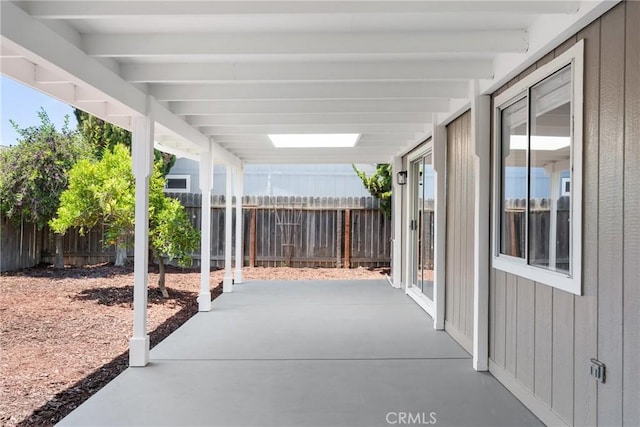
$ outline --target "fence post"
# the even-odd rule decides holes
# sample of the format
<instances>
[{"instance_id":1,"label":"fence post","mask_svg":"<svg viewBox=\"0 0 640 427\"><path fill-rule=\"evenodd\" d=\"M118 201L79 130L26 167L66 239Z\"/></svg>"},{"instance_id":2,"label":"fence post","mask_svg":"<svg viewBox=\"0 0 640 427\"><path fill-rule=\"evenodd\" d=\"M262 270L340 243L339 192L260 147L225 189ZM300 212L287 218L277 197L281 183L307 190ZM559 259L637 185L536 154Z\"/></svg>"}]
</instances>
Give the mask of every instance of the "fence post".
<instances>
[{"instance_id":1,"label":"fence post","mask_svg":"<svg viewBox=\"0 0 640 427\"><path fill-rule=\"evenodd\" d=\"M250 231L249 254L249 265L251 268L255 267L256 261L256 225L257 209L251 209L250 222Z\"/></svg>"},{"instance_id":2,"label":"fence post","mask_svg":"<svg viewBox=\"0 0 640 427\"><path fill-rule=\"evenodd\" d=\"M351 217L350 213L351 213L350 209L346 209L344 213L345 220L344 235L345 244L344 259L344 268L350 268L351 246Z\"/></svg>"},{"instance_id":3,"label":"fence post","mask_svg":"<svg viewBox=\"0 0 640 427\"><path fill-rule=\"evenodd\" d=\"M336 264L336 268L342 268L342 252L341 248L342 238L342 210L336 208Z\"/></svg>"}]
</instances>

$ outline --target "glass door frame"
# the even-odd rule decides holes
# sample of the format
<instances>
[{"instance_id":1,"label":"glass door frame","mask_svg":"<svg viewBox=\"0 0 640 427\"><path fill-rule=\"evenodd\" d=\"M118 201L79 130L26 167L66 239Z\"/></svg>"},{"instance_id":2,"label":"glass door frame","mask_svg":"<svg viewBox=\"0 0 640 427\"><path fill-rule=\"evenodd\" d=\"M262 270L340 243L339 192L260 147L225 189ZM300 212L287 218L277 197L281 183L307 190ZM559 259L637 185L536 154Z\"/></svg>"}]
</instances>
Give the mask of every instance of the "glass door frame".
<instances>
[{"instance_id":1,"label":"glass door frame","mask_svg":"<svg viewBox=\"0 0 640 427\"><path fill-rule=\"evenodd\" d=\"M406 249L407 253L405 271L406 283L405 292L433 318L435 319L435 315L436 305L434 301L425 295L415 281L420 263L419 257L418 228L417 224L419 220L418 216L423 214L418 212L419 188L419 177L414 166L422 159L427 156L431 155L431 164L434 165L434 160L433 145L431 139L421 147L407 155L407 188L406 209L407 215L405 227L406 231ZM437 191L434 187L434 198L437 197ZM435 291L433 296L436 297Z\"/></svg>"}]
</instances>

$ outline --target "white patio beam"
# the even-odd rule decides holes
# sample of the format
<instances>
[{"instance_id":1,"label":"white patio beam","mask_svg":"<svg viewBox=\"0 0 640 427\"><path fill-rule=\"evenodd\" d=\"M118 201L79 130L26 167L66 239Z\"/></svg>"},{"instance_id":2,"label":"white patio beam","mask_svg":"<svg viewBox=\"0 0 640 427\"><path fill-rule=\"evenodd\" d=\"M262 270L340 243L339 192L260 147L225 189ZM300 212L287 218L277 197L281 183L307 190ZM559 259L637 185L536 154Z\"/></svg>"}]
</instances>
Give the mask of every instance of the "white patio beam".
<instances>
[{"instance_id":1,"label":"white patio beam","mask_svg":"<svg viewBox=\"0 0 640 427\"><path fill-rule=\"evenodd\" d=\"M393 184L392 201L392 222L393 232L392 247L391 270L391 283L394 288L402 288L402 247L403 243L402 238L402 210L403 188L406 183L401 185L398 181L398 173L402 171L402 157L398 156L394 156L392 166L392 180Z\"/></svg>"},{"instance_id":2,"label":"white patio beam","mask_svg":"<svg viewBox=\"0 0 640 427\"><path fill-rule=\"evenodd\" d=\"M301 14L338 14L383 13L401 14L408 13L449 13L456 12L536 14L545 13L564 14L575 13L580 5L580 1L519 1L513 2L491 1L450 1L445 0L420 2L414 1L380 1L370 2L348 1L328 1L322 0L298 2L268 1L182 1L178 2L130 1L125 2L99 1L84 2L81 8L73 1L52 1L27 1L24 6L32 15L42 19L90 19L153 16L182 16L263 14L268 15Z\"/></svg>"},{"instance_id":3,"label":"white patio beam","mask_svg":"<svg viewBox=\"0 0 640 427\"><path fill-rule=\"evenodd\" d=\"M364 124L360 125L346 124L319 125L278 125L272 126L268 125L246 126L206 126L200 128L203 133L209 135L216 135L253 134L257 135L272 134L280 134L327 133L389 134L402 133L420 133L424 131L427 124Z\"/></svg>"},{"instance_id":4,"label":"white patio beam","mask_svg":"<svg viewBox=\"0 0 640 427\"><path fill-rule=\"evenodd\" d=\"M146 366L149 360L149 352L150 344L147 332L148 271L149 214L149 198L150 178L153 166L153 149L154 123L149 102L149 114L145 117L135 117L133 121L132 144L132 167L135 180L135 231L134 238L135 242L134 267L134 289L133 294L134 316L133 335L130 341L129 365L135 367Z\"/></svg>"},{"instance_id":5,"label":"white patio beam","mask_svg":"<svg viewBox=\"0 0 640 427\"><path fill-rule=\"evenodd\" d=\"M333 124L363 124L386 123L423 123L431 121L432 115L428 113L352 113L308 114L288 114L251 114L229 115L209 115L187 116L187 121L193 126L232 126L255 125L311 125L328 123Z\"/></svg>"},{"instance_id":6,"label":"white patio beam","mask_svg":"<svg viewBox=\"0 0 640 427\"><path fill-rule=\"evenodd\" d=\"M146 115L149 107L154 110L154 119L158 125L170 130L200 148L205 148L210 140L153 99L149 100L148 95L133 85L126 82L118 75L95 59L85 53L53 30L26 13L15 4L8 1L0 1L0 42L12 51L18 53L34 65L34 73L21 73L13 77L48 94L53 92L47 85L36 81L35 70L39 67L50 71L49 75L58 81L68 81L79 87L86 87L103 94L105 102L118 104L118 109L123 107L131 110L132 114ZM113 117L96 114L103 119L131 130L129 119L123 120ZM237 166L240 161L219 146L219 152L223 160ZM61 100L75 106L81 106L80 101L74 97ZM41 71L40 78L45 79ZM3 59L3 74L5 62Z\"/></svg>"},{"instance_id":7,"label":"white patio beam","mask_svg":"<svg viewBox=\"0 0 640 427\"><path fill-rule=\"evenodd\" d=\"M209 100L222 101L271 100L317 100L324 99L328 100L361 99L412 99L435 98L466 98L468 94L468 84L463 81L440 80L442 81L412 82L369 82L289 83L261 83L225 84L221 83L184 85L178 84L151 84L149 88L150 93L159 101L205 101Z\"/></svg>"},{"instance_id":8,"label":"white patio beam","mask_svg":"<svg viewBox=\"0 0 640 427\"><path fill-rule=\"evenodd\" d=\"M272 149L274 147L271 142L261 141L256 141L252 142L247 142L219 143L227 149L235 153L242 152L249 150ZM406 144L405 143L412 140L412 138L408 138L404 139L400 139L378 142L373 142L359 141L357 145L357 149L362 150L370 150L374 151L383 148L396 146L397 149L403 148ZM345 148L345 150L349 150L349 148Z\"/></svg>"},{"instance_id":9,"label":"white patio beam","mask_svg":"<svg viewBox=\"0 0 640 427\"><path fill-rule=\"evenodd\" d=\"M254 164L325 164L330 163L341 164L364 163L382 163L387 162L390 156L389 153L385 153L375 156L367 156L347 157L339 155L314 158L312 158L305 154L295 155L287 155L287 157L283 157L280 155L273 156L253 155L246 158L246 162Z\"/></svg>"},{"instance_id":10,"label":"white patio beam","mask_svg":"<svg viewBox=\"0 0 640 427\"><path fill-rule=\"evenodd\" d=\"M446 189L446 169L447 131L445 126L437 122L437 118L434 113L434 123L432 132L433 162L435 186L434 227L435 232L434 241L434 284L433 297L435 310L434 317L434 329L439 330L445 330L446 288L446 250L447 246L446 225L446 202L447 198Z\"/></svg>"},{"instance_id":11,"label":"white patio beam","mask_svg":"<svg viewBox=\"0 0 640 427\"><path fill-rule=\"evenodd\" d=\"M243 201L242 201L244 189L244 172L243 168L234 168L234 184L236 209L235 236L235 259L234 284L238 284L243 282L242 270L244 261L243 252L243 220Z\"/></svg>"},{"instance_id":12,"label":"white patio beam","mask_svg":"<svg viewBox=\"0 0 640 427\"><path fill-rule=\"evenodd\" d=\"M210 149L200 152L199 165L199 182L201 193L201 222L200 226L201 236L200 267L200 290L198 298L198 310L204 312L211 311L210 272L211 248L211 195L213 172L213 151Z\"/></svg>"},{"instance_id":13,"label":"white patio beam","mask_svg":"<svg viewBox=\"0 0 640 427\"><path fill-rule=\"evenodd\" d=\"M192 101L182 102L172 102L169 107L174 114L191 116L196 115L237 114L311 114L334 113L423 113L449 111L449 102L445 99L432 99L430 100L348 100L288 101L231 101L209 102Z\"/></svg>"},{"instance_id":14,"label":"white patio beam","mask_svg":"<svg viewBox=\"0 0 640 427\"><path fill-rule=\"evenodd\" d=\"M126 63L121 65L121 74L126 81L141 83L178 83L233 82L247 81L251 82L304 81L365 81L376 80L383 81L414 80L418 81L431 80L487 79L493 78L493 64L491 59L452 59L450 60L394 61L328 62L235 63L203 63L196 66L192 64L158 63L150 64Z\"/></svg>"},{"instance_id":15,"label":"white patio beam","mask_svg":"<svg viewBox=\"0 0 640 427\"><path fill-rule=\"evenodd\" d=\"M184 56L255 55L262 57L270 55L348 55L352 59L354 55L389 54L460 53L493 53L506 52L521 53L527 50L527 32L520 30L484 30L480 31L407 32L401 33L380 32L288 33L227 33L203 34L88 34L83 37L82 47L90 55L100 57L170 57L174 59Z\"/></svg>"},{"instance_id":16,"label":"white patio beam","mask_svg":"<svg viewBox=\"0 0 640 427\"><path fill-rule=\"evenodd\" d=\"M232 257L232 201L233 193L232 188L234 176L232 166L226 165L226 178L225 201L225 271L223 281L223 292L231 292L233 284Z\"/></svg>"},{"instance_id":17,"label":"white patio beam","mask_svg":"<svg viewBox=\"0 0 640 427\"><path fill-rule=\"evenodd\" d=\"M491 119L491 97L487 95L481 95L478 81L472 81L469 86L471 105L471 136L475 154L474 181L474 257L473 332L473 366L476 371L489 371L489 287L490 241L489 233L490 223L490 179L491 161L490 157L491 147L490 125Z\"/></svg>"}]
</instances>

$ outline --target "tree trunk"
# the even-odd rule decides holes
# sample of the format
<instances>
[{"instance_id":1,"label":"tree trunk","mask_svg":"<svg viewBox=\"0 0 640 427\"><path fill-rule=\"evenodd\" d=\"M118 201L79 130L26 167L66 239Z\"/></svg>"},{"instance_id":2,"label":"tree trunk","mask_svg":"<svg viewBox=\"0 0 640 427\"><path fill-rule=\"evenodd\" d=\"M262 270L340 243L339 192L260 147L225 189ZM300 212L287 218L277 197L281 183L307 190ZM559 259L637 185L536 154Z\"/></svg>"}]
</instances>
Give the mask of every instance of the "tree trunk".
<instances>
[{"instance_id":1,"label":"tree trunk","mask_svg":"<svg viewBox=\"0 0 640 427\"><path fill-rule=\"evenodd\" d=\"M126 246L124 242L117 242L116 245L116 257L114 265L117 266L122 266L126 265L127 261L127 250Z\"/></svg>"},{"instance_id":2,"label":"tree trunk","mask_svg":"<svg viewBox=\"0 0 640 427\"><path fill-rule=\"evenodd\" d=\"M162 256L158 256L159 274L158 286L161 291L164 298L168 298L169 296L168 292L165 286L165 266L164 259Z\"/></svg>"},{"instance_id":3,"label":"tree trunk","mask_svg":"<svg viewBox=\"0 0 640 427\"><path fill-rule=\"evenodd\" d=\"M55 253L54 268L59 269L65 268L64 267L63 244L63 234L55 234Z\"/></svg>"}]
</instances>

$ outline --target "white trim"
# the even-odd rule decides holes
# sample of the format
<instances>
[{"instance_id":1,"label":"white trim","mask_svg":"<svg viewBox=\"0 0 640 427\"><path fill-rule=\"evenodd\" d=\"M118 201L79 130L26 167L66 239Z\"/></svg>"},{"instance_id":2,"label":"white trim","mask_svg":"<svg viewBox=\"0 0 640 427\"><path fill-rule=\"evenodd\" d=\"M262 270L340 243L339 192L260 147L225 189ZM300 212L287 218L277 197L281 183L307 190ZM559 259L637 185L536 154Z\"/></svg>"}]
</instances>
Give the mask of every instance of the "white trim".
<instances>
[{"instance_id":1,"label":"white trim","mask_svg":"<svg viewBox=\"0 0 640 427\"><path fill-rule=\"evenodd\" d=\"M148 272L149 196L150 179L153 168L153 147L154 123L151 104L147 103L148 115L133 118L132 145L132 168L135 179L135 227L134 238L135 242L134 265L134 292L133 335L130 341L129 365L139 367L146 366L149 361L149 337L147 333Z\"/></svg>"},{"instance_id":2,"label":"white trim","mask_svg":"<svg viewBox=\"0 0 640 427\"><path fill-rule=\"evenodd\" d=\"M519 400L537 417L547 426L560 426L565 427L569 425L555 414L551 408L544 403L527 389L515 378L507 371L499 366L491 360L489 360L489 372L508 390Z\"/></svg>"},{"instance_id":3,"label":"white trim","mask_svg":"<svg viewBox=\"0 0 640 427\"><path fill-rule=\"evenodd\" d=\"M490 96L480 95L478 80L470 83L471 113L471 131L475 154L474 213L474 294L473 299L474 303L473 344L473 366L476 371L487 371L489 354L489 269L490 247L489 227L490 221L490 174L491 166L490 147L491 143L490 126L491 115Z\"/></svg>"},{"instance_id":4,"label":"white trim","mask_svg":"<svg viewBox=\"0 0 640 427\"><path fill-rule=\"evenodd\" d=\"M435 306L434 302L431 300L415 286L412 285L407 289L406 294L413 300L434 319L434 314Z\"/></svg>"},{"instance_id":5,"label":"white trim","mask_svg":"<svg viewBox=\"0 0 640 427\"><path fill-rule=\"evenodd\" d=\"M572 47L558 57L538 69L495 98L494 116L494 132L492 144L494 148L494 176L493 221L494 229L492 241L492 264L494 268L548 285L581 296L582 286L582 148L583 101L584 43L581 39ZM499 254L500 206L500 179L501 173L499 141L500 123L500 108L538 82L569 64L572 64L572 115L573 119L572 132L571 160L573 169L572 176L571 215L571 276L565 273L548 270L528 264L522 259Z\"/></svg>"},{"instance_id":6,"label":"white trim","mask_svg":"<svg viewBox=\"0 0 640 427\"><path fill-rule=\"evenodd\" d=\"M165 186L163 190L164 192L177 193L187 193L191 192L191 175L186 175L178 174L180 175L173 174L169 174L165 176ZM185 188L168 188L168 183L170 179L180 180L185 179Z\"/></svg>"},{"instance_id":7,"label":"white trim","mask_svg":"<svg viewBox=\"0 0 640 427\"><path fill-rule=\"evenodd\" d=\"M243 253L243 203L242 199L244 190L244 168L234 168L236 181L235 182L236 214L235 233L236 231L235 240L236 249L235 256L234 284L238 284L243 282L242 270L244 262Z\"/></svg>"},{"instance_id":8,"label":"white trim","mask_svg":"<svg viewBox=\"0 0 640 427\"><path fill-rule=\"evenodd\" d=\"M394 288L402 288L402 215L403 187L397 183L397 175L402 169L402 158L397 156L393 158L392 169L393 178L392 209L393 231L392 250L391 283Z\"/></svg>"},{"instance_id":9,"label":"white trim","mask_svg":"<svg viewBox=\"0 0 640 427\"><path fill-rule=\"evenodd\" d=\"M434 125L432 142L433 150L433 164L435 175L435 191L434 222L435 234L434 245L435 249L434 260L434 301L435 305L434 326L435 330L444 330L445 326L446 288L445 283L446 275L446 249L447 245L446 234L446 162L447 148L446 129L443 124Z\"/></svg>"},{"instance_id":10,"label":"white trim","mask_svg":"<svg viewBox=\"0 0 640 427\"><path fill-rule=\"evenodd\" d=\"M213 151L210 146L209 149L200 153L199 170L200 177L199 182L201 193L201 223L200 227L201 235L200 274L200 292L197 299L198 303L198 311L206 312L211 310L210 276L211 248L211 193L213 173Z\"/></svg>"},{"instance_id":11,"label":"white trim","mask_svg":"<svg viewBox=\"0 0 640 427\"><path fill-rule=\"evenodd\" d=\"M231 165L226 165L226 178L225 201L225 272L223 280L223 292L232 292L233 284L232 255L232 198L233 194L232 190L234 174Z\"/></svg>"}]
</instances>

